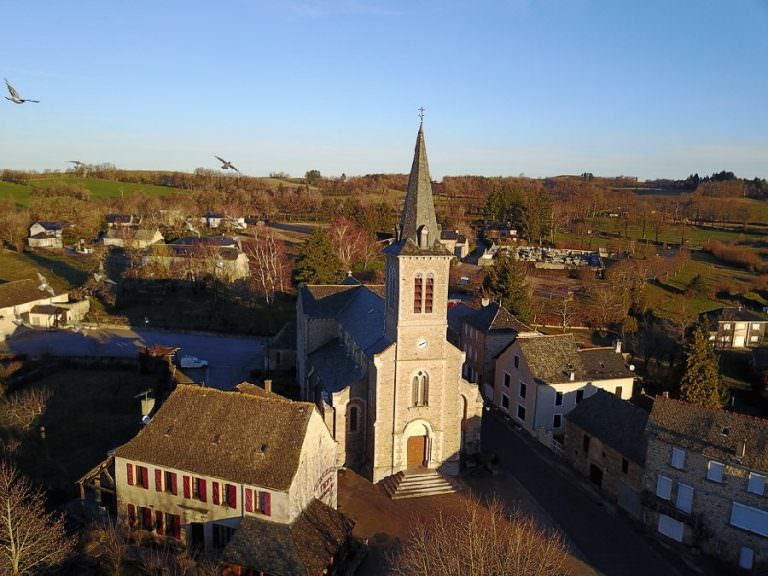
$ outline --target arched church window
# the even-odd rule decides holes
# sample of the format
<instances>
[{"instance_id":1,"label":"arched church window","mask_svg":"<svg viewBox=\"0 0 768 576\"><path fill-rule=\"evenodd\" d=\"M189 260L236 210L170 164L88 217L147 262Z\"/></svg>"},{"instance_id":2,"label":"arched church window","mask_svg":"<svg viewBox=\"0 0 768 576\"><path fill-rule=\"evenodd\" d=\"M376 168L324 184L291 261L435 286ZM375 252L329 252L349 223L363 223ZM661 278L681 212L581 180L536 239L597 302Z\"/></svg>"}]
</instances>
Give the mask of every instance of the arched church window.
<instances>
[{"instance_id":1,"label":"arched church window","mask_svg":"<svg viewBox=\"0 0 768 576\"><path fill-rule=\"evenodd\" d=\"M414 278L414 313L421 313L422 311L423 282L422 274L418 273Z\"/></svg>"},{"instance_id":2,"label":"arched church window","mask_svg":"<svg viewBox=\"0 0 768 576\"><path fill-rule=\"evenodd\" d=\"M428 392L429 378L427 373L423 371L419 371L414 375L412 383L412 406L428 406Z\"/></svg>"},{"instance_id":3,"label":"arched church window","mask_svg":"<svg viewBox=\"0 0 768 576\"><path fill-rule=\"evenodd\" d=\"M433 274L428 274L426 280L426 286L424 302L424 307L425 313L432 313L433 307L434 278Z\"/></svg>"},{"instance_id":4,"label":"arched church window","mask_svg":"<svg viewBox=\"0 0 768 576\"><path fill-rule=\"evenodd\" d=\"M354 433L358 432L360 426L359 419L359 410L358 406L354 405L349 408L348 424L349 432Z\"/></svg>"}]
</instances>

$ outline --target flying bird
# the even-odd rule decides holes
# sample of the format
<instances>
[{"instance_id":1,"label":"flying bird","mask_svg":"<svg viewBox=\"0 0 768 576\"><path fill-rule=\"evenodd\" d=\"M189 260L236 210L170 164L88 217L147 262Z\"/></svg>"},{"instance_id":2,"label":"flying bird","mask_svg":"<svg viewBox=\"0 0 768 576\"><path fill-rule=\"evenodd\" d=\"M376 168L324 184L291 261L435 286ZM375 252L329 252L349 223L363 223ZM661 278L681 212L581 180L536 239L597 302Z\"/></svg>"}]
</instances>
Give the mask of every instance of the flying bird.
<instances>
[{"instance_id":1,"label":"flying bird","mask_svg":"<svg viewBox=\"0 0 768 576\"><path fill-rule=\"evenodd\" d=\"M44 276L37 271L37 275L41 285L37 286L39 290L50 293L52 296L55 295L55 292L48 282L45 276Z\"/></svg>"},{"instance_id":2,"label":"flying bird","mask_svg":"<svg viewBox=\"0 0 768 576\"><path fill-rule=\"evenodd\" d=\"M240 171L229 161L227 161L220 157L215 155L215 158L221 162L222 164L221 169L224 170L232 169L233 170L240 174Z\"/></svg>"},{"instance_id":3,"label":"flying bird","mask_svg":"<svg viewBox=\"0 0 768 576\"><path fill-rule=\"evenodd\" d=\"M14 103L18 104L22 104L26 102L39 103L39 100L24 99L20 97L18 93L8 81L7 79L4 79L8 90L11 96L12 97L4 97L8 100Z\"/></svg>"},{"instance_id":4,"label":"flying bird","mask_svg":"<svg viewBox=\"0 0 768 576\"><path fill-rule=\"evenodd\" d=\"M75 167L79 168L81 167L85 167L85 163L84 163L80 161L68 161L68 163L71 163L75 165Z\"/></svg>"}]
</instances>

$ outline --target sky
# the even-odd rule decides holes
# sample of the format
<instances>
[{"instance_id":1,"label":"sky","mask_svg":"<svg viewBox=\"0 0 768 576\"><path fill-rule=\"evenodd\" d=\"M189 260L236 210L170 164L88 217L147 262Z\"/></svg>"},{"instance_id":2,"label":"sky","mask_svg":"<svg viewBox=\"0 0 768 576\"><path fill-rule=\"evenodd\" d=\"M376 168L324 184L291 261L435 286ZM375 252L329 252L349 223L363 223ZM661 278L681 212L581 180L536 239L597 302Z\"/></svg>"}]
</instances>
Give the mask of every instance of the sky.
<instances>
[{"instance_id":1,"label":"sky","mask_svg":"<svg viewBox=\"0 0 768 576\"><path fill-rule=\"evenodd\" d=\"M425 106L424 126L433 179L462 174L547 176L582 173L677 178L729 169L742 177L768 176L768 0L292 0L34 1L0 0L3 28L0 44L0 71L24 97L42 100L40 104L0 103L0 167L19 169L63 169L67 160L112 164L125 169L193 170L198 167L217 168L216 153L254 177L280 171L299 177L312 168L327 176L409 171L419 120L417 107Z\"/></svg>"}]
</instances>

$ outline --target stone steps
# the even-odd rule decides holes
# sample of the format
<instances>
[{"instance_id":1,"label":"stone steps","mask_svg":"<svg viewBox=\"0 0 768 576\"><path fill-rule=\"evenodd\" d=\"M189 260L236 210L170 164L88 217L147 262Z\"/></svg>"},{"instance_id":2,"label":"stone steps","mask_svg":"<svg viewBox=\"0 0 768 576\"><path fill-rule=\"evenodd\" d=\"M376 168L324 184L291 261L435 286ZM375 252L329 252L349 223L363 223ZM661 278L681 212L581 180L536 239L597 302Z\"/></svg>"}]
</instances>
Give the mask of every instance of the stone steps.
<instances>
[{"instance_id":1,"label":"stone steps","mask_svg":"<svg viewBox=\"0 0 768 576\"><path fill-rule=\"evenodd\" d=\"M390 498L394 500L399 499L423 497L454 493L459 489L457 485L435 470L418 470L412 471L400 472L391 476L384 478L380 483Z\"/></svg>"}]
</instances>

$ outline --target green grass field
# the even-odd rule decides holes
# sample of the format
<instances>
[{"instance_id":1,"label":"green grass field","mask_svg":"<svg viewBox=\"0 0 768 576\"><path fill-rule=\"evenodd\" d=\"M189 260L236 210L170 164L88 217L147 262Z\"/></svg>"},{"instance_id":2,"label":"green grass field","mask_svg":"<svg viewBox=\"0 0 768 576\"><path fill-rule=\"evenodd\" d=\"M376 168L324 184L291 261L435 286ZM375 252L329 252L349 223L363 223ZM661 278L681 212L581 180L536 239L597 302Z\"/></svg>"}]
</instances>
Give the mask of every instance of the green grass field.
<instances>
[{"instance_id":1,"label":"green grass field","mask_svg":"<svg viewBox=\"0 0 768 576\"><path fill-rule=\"evenodd\" d=\"M28 205L31 193L34 189L47 183L61 182L69 184L82 186L90 191L93 198L99 198L118 197L126 194L130 195L139 192L149 195L158 196L165 196L181 191L176 188L144 184L138 184L119 182L94 178L84 178L70 175L62 176L56 176L35 178L31 180L28 185L18 185L0 181L0 197L10 197L19 205Z\"/></svg>"},{"instance_id":2,"label":"green grass field","mask_svg":"<svg viewBox=\"0 0 768 576\"><path fill-rule=\"evenodd\" d=\"M79 286L85 282L88 275L95 265L95 261L89 256L71 255L66 252L43 251L27 252L20 254L12 251L0 249L0 282L4 282L29 278L37 280L36 272L42 273L55 290L69 290Z\"/></svg>"}]
</instances>

